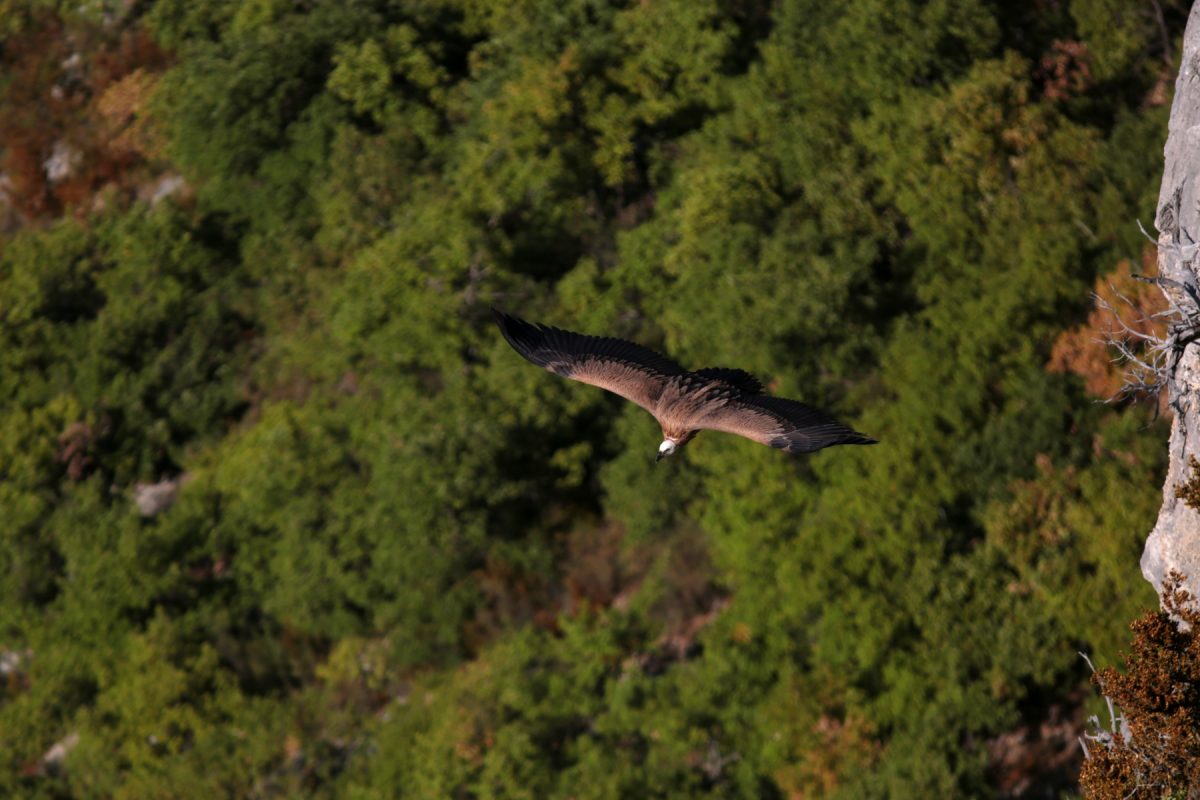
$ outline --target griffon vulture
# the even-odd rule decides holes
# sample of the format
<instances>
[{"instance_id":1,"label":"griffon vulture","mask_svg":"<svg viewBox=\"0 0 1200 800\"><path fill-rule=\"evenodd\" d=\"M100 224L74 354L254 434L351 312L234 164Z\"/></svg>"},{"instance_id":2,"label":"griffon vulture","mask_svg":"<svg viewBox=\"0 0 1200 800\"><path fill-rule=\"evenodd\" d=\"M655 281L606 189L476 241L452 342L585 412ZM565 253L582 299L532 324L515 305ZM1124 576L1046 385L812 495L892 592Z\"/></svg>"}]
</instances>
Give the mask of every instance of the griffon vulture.
<instances>
[{"instance_id":1,"label":"griffon vulture","mask_svg":"<svg viewBox=\"0 0 1200 800\"><path fill-rule=\"evenodd\" d=\"M706 368L691 373L657 352L620 339L584 335L544 325L529 323L493 308L497 324L506 340L525 359L558 375L606 389L648 410L661 425L664 439L654 460L670 456L702 430L714 430L735 434L790 453L804 453L839 444L875 444L876 440L857 432L821 412L793 400L765 395L763 385L745 370L726 368Z\"/></svg>"}]
</instances>

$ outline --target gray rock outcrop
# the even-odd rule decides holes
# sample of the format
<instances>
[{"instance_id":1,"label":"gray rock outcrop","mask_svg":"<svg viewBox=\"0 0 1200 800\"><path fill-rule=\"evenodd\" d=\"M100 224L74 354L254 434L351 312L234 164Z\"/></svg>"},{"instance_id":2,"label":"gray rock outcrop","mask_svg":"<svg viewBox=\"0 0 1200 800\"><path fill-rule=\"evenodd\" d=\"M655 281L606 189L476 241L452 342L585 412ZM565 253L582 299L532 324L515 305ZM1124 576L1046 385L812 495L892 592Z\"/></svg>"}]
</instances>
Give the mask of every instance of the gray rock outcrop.
<instances>
[{"instance_id":1,"label":"gray rock outcrop","mask_svg":"<svg viewBox=\"0 0 1200 800\"><path fill-rule=\"evenodd\" d=\"M1195 478L1191 457L1200 458L1200 257L1200 75L1200 2L1191 9L1184 37L1181 67L1176 83L1165 150L1165 164L1155 224L1158 233L1158 268L1163 290L1177 315L1173 322L1171 355L1164 378L1174 414L1169 444L1169 465L1158 519L1146 542L1141 561L1142 574L1160 591L1165 577L1174 570L1186 577L1184 588L1200 598L1200 511L1178 496L1177 491Z\"/></svg>"}]
</instances>

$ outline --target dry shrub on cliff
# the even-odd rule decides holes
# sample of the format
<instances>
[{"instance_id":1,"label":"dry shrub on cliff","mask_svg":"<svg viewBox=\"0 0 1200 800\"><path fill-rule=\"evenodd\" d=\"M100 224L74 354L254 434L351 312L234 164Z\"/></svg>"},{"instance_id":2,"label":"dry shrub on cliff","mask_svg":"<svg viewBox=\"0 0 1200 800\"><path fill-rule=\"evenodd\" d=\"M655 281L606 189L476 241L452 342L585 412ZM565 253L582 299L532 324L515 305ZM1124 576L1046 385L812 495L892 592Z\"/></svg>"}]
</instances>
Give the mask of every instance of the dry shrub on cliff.
<instances>
[{"instance_id":1,"label":"dry shrub on cliff","mask_svg":"<svg viewBox=\"0 0 1200 800\"><path fill-rule=\"evenodd\" d=\"M1093 674L1093 684L1122 711L1120 716L1114 715L1110 730L1101 730L1087 737L1091 742L1079 780L1085 796L1097 800L1125 800L1131 798L1195 797L1200 788L1200 612L1187 592L1179 588L1183 577L1175 573L1169 576L1162 595L1163 609L1148 612L1131 624L1134 638L1124 674L1110 666Z\"/></svg>"},{"instance_id":2,"label":"dry shrub on cliff","mask_svg":"<svg viewBox=\"0 0 1200 800\"><path fill-rule=\"evenodd\" d=\"M1138 334L1162 339L1166 334L1167 323L1159 315L1167 306L1158 287L1135 278L1132 262L1125 260L1120 262L1114 272L1097 279L1094 291L1097 302L1086 323L1064 332L1055 342L1047 368L1053 372L1072 372L1081 376L1089 393L1101 399L1107 400L1131 394L1134 400L1141 399L1136 392L1128 392L1127 364L1114 355L1113 343L1117 341L1136 347L1135 339ZM1152 275L1156 274L1155 251L1150 247L1143 249L1139 274Z\"/></svg>"}]
</instances>

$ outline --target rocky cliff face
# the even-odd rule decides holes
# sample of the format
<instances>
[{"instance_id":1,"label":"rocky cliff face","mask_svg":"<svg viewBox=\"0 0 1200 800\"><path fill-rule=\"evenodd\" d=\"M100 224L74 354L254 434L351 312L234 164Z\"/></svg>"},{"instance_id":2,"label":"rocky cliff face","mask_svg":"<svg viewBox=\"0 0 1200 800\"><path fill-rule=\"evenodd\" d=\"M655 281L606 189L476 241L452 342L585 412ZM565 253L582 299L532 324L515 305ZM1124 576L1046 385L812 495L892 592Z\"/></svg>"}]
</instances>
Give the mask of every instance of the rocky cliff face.
<instances>
[{"instance_id":1,"label":"rocky cliff face","mask_svg":"<svg viewBox=\"0 0 1200 800\"><path fill-rule=\"evenodd\" d=\"M1159 518L1148 538L1141 561L1142 574L1161 592L1164 576L1175 570L1187 577L1184 586L1195 596L1200 596L1200 477L1193 458L1200 458L1200 257L1200 2L1191 9L1184 39L1181 68L1177 78L1165 152L1165 166L1155 224L1158 231L1158 265L1160 284L1174 311L1172 329L1164 344L1167 356L1162 377L1175 415L1169 445L1169 463Z\"/></svg>"}]
</instances>

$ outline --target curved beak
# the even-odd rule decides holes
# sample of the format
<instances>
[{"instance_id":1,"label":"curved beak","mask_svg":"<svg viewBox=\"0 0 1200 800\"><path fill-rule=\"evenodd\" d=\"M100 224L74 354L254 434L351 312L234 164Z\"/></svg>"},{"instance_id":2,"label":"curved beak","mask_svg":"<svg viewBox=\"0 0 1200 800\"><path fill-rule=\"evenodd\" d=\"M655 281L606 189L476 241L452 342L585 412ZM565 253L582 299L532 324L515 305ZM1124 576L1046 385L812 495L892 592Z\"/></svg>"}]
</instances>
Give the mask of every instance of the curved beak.
<instances>
[{"instance_id":1,"label":"curved beak","mask_svg":"<svg viewBox=\"0 0 1200 800\"><path fill-rule=\"evenodd\" d=\"M657 463L663 459L664 457L664 453L660 451L656 453L655 458L655 463Z\"/></svg>"}]
</instances>

